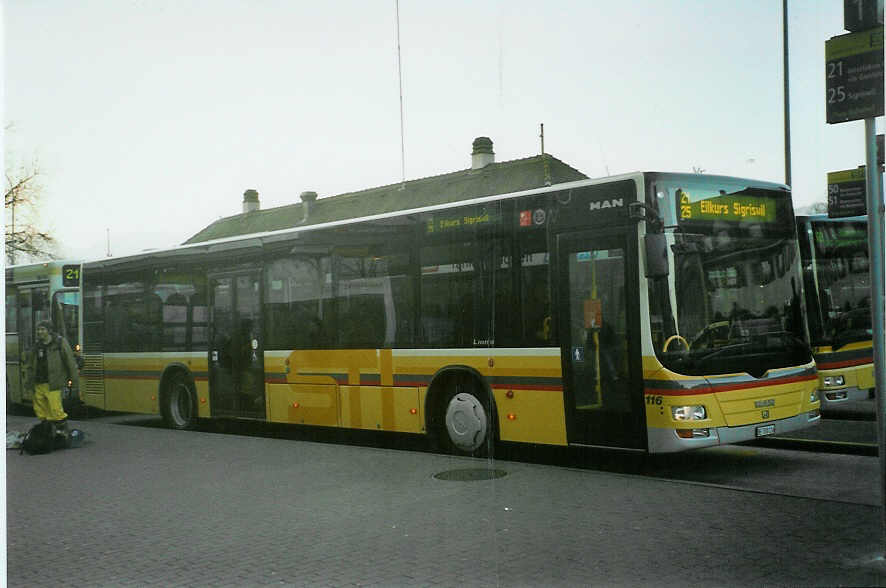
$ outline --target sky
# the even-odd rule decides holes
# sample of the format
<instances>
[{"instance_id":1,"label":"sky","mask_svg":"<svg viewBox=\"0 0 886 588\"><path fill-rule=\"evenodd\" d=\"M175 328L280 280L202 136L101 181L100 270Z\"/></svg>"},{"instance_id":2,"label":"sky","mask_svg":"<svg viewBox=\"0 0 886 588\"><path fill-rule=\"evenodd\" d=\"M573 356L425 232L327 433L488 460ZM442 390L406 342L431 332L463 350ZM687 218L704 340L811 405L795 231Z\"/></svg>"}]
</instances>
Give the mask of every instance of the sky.
<instances>
[{"instance_id":1,"label":"sky","mask_svg":"<svg viewBox=\"0 0 886 588\"><path fill-rule=\"evenodd\" d=\"M3 4L3 139L6 171L38 168L43 193L38 222L57 237L59 257L92 259L178 245L215 220L241 212L243 191L258 189L262 209L298 202L301 191L314 190L322 197L469 168L472 140L481 135L493 139L496 162L522 158L540 153L539 124L544 124L545 151L594 178L640 170L693 171L785 182L782 23L782 2L775 0L467 1L395 0L6 0ZM825 124L824 42L843 31L842 0L791 0L788 7L792 183L796 208L826 199L826 173L864 164L864 122Z\"/></svg>"}]
</instances>

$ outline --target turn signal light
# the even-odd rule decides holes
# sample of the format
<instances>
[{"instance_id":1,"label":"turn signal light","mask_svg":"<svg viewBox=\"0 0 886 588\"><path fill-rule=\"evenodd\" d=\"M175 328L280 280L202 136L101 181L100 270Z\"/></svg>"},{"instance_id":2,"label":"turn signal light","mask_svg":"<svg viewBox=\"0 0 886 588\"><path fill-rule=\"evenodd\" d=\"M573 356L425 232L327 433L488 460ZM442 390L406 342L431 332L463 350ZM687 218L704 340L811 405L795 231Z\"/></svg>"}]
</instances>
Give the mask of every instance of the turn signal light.
<instances>
[{"instance_id":1,"label":"turn signal light","mask_svg":"<svg viewBox=\"0 0 886 588\"><path fill-rule=\"evenodd\" d=\"M700 438L705 438L710 437L710 430L707 428L703 428L699 429L676 429L676 433L678 437L685 439Z\"/></svg>"},{"instance_id":2,"label":"turn signal light","mask_svg":"<svg viewBox=\"0 0 886 588\"><path fill-rule=\"evenodd\" d=\"M417 413L417 409L413 408L411 408L409 412L411 413L409 414L416 415Z\"/></svg>"},{"instance_id":3,"label":"turn signal light","mask_svg":"<svg viewBox=\"0 0 886 588\"><path fill-rule=\"evenodd\" d=\"M510 413L507 415L507 419L512 421L517 419L515 418L517 418L515 414L514 413Z\"/></svg>"}]
</instances>

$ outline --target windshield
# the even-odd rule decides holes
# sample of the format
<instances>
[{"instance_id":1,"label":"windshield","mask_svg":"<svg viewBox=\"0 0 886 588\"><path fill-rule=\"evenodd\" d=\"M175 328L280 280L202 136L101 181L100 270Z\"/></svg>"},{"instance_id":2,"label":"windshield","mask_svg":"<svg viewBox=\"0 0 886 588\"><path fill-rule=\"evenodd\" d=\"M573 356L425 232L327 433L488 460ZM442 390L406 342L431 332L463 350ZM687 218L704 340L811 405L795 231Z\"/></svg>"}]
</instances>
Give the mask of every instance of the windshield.
<instances>
[{"instance_id":1,"label":"windshield","mask_svg":"<svg viewBox=\"0 0 886 588\"><path fill-rule=\"evenodd\" d=\"M813 255L806 265L807 293L810 297L810 329L813 342L817 345L831 345L835 350L851 342L872 340L871 317L871 296L867 234L867 224L863 221L811 221L811 244Z\"/></svg>"},{"instance_id":2,"label":"windshield","mask_svg":"<svg viewBox=\"0 0 886 588\"><path fill-rule=\"evenodd\" d=\"M664 365L676 372L696 375L747 372L758 377L773 368L804 364L811 360L804 319L804 306L798 247L789 196L786 191L769 190L731 181L688 176L683 178L653 181L650 192L664 221L668 248L669 274L649 281L650 315L656 353Z\"/></svg>"}]
</instances>

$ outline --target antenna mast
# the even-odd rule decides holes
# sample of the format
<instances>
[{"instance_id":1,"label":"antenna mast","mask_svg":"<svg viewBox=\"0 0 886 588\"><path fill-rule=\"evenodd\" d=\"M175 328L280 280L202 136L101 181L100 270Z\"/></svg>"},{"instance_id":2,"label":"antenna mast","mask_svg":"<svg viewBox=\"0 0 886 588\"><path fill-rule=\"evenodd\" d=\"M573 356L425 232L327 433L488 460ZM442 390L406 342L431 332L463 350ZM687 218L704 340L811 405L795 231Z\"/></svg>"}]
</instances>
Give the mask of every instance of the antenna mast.
<instances>
[{"instance_id":1,"label":"antenna mast","mask_svg":"<svg viewBox=\"0 0 886 588\"><path fill-rule=\"evenodd\" d=\"M397 59L398 63L398 78L400 109L400 123L401 145L401 166L403 187L405 187L405 150L404 127L403 89L402 88L402 69L400 43L399 3L399 0L395 0L396 30Z\"/></svg>"}]
</instances>

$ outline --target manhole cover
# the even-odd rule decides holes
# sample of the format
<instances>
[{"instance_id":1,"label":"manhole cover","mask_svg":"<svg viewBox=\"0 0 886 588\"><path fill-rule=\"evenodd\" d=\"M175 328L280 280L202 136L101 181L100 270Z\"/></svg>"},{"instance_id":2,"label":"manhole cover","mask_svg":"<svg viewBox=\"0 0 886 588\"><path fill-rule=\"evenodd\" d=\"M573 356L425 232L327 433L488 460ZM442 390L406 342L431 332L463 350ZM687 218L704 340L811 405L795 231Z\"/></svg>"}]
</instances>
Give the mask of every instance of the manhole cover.
<instances>
[{"instance_id":1,"label":"manhole cover","mask_svg":"<svg viewBox=\"0 0 886 588\"><path fill-rule=\"evenodd\" d=\"M507 471L496 469L469 468L465 469L459 469L446 471L435 474L434 478L441 480L452 481L477 481L501 478L507 475Z\"/></svg>"}]
</instances>

